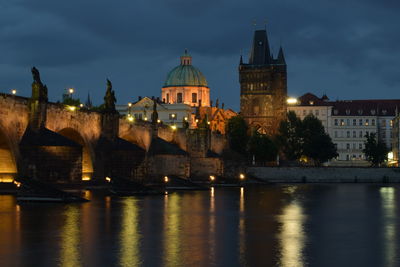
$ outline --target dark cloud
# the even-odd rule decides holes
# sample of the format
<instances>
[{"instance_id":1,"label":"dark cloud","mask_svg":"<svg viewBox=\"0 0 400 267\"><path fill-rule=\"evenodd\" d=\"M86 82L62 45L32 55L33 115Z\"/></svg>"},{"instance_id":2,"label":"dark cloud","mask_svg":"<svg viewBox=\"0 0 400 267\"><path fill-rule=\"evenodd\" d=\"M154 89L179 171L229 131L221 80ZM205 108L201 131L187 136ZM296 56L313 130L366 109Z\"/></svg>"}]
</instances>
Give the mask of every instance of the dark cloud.
<instances>
[{"instance_id":1,"label":"dark cloud","mask_svg":"<svg viewBox=\"0 0 400 267\"><path fill-rule=\"evenodd\" d=\"M281 43L285 50L288 67L289 94L298 95L310 91L320 95L326 93L334 98L400 98L398 64L400 57L398 27L400 20L397 14L400 3L394 0L375 1L371 0L340 0L336 1L318 0L301 1L289 0L274 1L204 0L119 0L111 1L101 0L93 1L15 0L0 4L0 49L2 56L0 71L2 78L1 89L20 88L19 92L28 95L31 79L29 70L32 65L37 65L50 89L50 95L53 100L59 99L64 88L74 86L79 96L84 99L89 90L97 103L101 102L107 76L112 79L120 102L125 102L140 95L158 95L168 71L179 63L179 56L186 47L193 56L193 63L206 75L214 98L218 97L229 106L238 109L239 105L239 88L237 67L240 51L247 57L251 44L253 30L252 21L256 19L259 28L263 28L266 19L271 46L275 56Z\"/></svg>"}]
</instances>

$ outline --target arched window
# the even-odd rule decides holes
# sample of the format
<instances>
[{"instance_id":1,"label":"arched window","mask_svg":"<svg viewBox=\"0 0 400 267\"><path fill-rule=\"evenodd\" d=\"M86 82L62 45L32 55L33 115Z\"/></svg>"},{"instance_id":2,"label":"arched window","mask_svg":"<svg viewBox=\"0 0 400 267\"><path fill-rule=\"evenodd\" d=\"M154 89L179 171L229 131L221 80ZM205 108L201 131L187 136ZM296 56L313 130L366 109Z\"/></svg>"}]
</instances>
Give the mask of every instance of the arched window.
<instances>
[{"instance_id":1,"label":"arched window","mask_svg":"<svg viewBox=\"0 0 400 267\"><path fill-rule=\"evenodd\" d=\"M182 93L177 93L177 103L182 103Z\"/></svg>"},{"instance_id":2,"label":"arched window","mask_svg":"<svg viewBox=\"0 0 400 267\"><path fill-rule=\"evenodd\" d=\"M170 101L169 97L169 93L167 93L166 96L166 103L169 103Z\"/></svg>"},{"instance_id":3,"label":"arched window","mask_svg":"<svg viewBox=\"0 0 400 267\"><path fill-rule=\"evenodd\" d=\"M192 103L197 103L197 93L192 93Z\"/></svg>"}]
</instances>

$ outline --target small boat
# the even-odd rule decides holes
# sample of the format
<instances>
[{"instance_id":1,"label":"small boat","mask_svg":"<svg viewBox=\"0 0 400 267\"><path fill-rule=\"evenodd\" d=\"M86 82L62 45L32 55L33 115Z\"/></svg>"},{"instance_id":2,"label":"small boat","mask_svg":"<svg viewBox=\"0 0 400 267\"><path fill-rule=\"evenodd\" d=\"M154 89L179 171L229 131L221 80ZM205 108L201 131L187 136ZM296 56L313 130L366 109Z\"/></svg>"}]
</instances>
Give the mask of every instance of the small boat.
<instances>
[{"instance_id":1,"label":"small boat","mask_svg":"<svg viewBox=\"0 0 400 267\"><path fill-rule=\"evenodd\" d=\"M33 179L19 178L14 182L18 188L18 191L16 197L17 201L22 202L60 202L64 203L77 202L85 202L90 201L79 196L58 189L53 186L43 182Z\"/></svg>"},{"instance_id":2,"label":"small boat","mask_svg":"<svg viewBox=\"0 0 400 267\"><path fill-rule=\"evenodd\" d=\"M164 176L165 189L168 190L174 191L179 190L209 190L209 188L205 186L198 184L195 183L190 180L171 175L167 176Z\"/></svg>"},{"instance_id":3,"label":"small boat","mask_svg":"<svg viewBox=\"0 0 400 267\"><path fill-rule=\"evenodd\" d=\"M106 180L110 185L109 189L108 189L111 194L121 196L144 195L164 195L168 193L162 190L158 190L148 186L146 186L138 182L130 180L125 178L119 177L115 177L111 178L107 177Z\"/></svg>"}]
</instances>

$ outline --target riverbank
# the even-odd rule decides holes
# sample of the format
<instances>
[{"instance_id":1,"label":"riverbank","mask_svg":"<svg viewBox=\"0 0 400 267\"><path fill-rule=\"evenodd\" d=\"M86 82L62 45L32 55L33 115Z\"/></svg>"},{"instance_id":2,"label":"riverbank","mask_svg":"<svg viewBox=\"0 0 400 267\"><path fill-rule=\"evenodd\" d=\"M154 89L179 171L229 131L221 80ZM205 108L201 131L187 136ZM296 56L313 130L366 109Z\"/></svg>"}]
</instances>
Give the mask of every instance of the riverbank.
<instances>
[{"instance_id":1,"label":"riverbank","mask_svg":"<svg viewBox=\"0 0 400 267\"><path fill-rule=\"evenodd\" d=\"M364 168L328 167L319 167L321 168L313 167L248 167L246 171L248 176L257 178L267 182L276 183L357 183L400 183L400 168Z\"/></svg>"}]
</instances>

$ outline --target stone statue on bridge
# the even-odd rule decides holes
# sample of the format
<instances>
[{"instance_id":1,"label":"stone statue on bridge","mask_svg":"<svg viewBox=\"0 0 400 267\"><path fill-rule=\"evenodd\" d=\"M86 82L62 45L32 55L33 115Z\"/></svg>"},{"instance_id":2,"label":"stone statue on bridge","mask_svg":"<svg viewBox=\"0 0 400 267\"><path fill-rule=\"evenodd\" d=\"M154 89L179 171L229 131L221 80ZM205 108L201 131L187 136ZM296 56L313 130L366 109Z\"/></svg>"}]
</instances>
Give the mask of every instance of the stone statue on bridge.
<instances>
[{"instance_id":1,"label":"stone statue on bridge","mask_svg":"<svg viewBox=\"0 0 400 267\"><path fill-rule=\"evenodd\" d=\"M152 118L152 124L157 124L158 120L157 104L157 100L155 99L153 99L153 111L151 116Z\"/></svg>"},{"instance_id":2,"label":"stone statue on bridge","mask_svg":"<svg viewBox=\"0 0 400 267\"><path fill-rule=\"evenodd\" d=\"M41 82L39 70L35 67L32 67L31 71L33 76L32 91L32 99L41 101L42 102L47 102L48 100L48 90L46 85L42 85L44 84Z\"/></svg>"},{"instance_id":3,"label":"stone statue on bridge","mask_svg":"<svg viewBox=\"0 0 400 267\"><path fill-rule=\"evenodd\" d=\"M112 84L110 80L108 78L107 81L107 88L106 93L104 99L104 107L106 112L116 112L115 105L116 101L115 94L114 90L112 90Z\"/></svg>"},{"instance_id":4,"label":"stone statue on bridge","mask_svg":"<svg viewBox=\"0 0 400 267\"><path fill-rule=\"evenodd\" d=\"M34 82L39 83L41 83L40 74L37 68L36 67L32 67L31 71L32 73Z\"/></svg>"}]
</instances>

